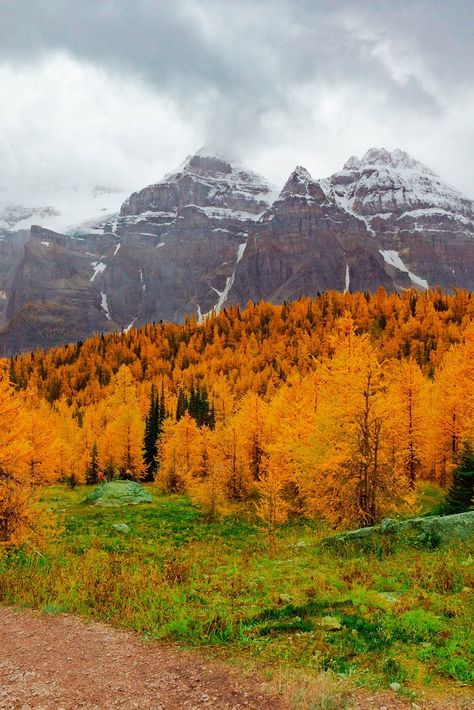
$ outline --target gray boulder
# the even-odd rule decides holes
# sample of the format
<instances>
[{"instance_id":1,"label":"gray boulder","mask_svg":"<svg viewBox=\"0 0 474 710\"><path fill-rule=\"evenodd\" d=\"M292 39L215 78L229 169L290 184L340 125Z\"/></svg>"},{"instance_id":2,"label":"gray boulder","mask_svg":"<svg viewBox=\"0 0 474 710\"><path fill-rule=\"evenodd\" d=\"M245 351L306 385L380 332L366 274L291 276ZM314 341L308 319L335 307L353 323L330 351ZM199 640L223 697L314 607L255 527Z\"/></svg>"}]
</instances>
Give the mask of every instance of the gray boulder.
<instances>
[{"instance_id":1,"label":"gray boulder","mask_svg":"<svg viewBox=\"0 0 474 710\"><path fill-rule=\"evenodd\" d=\"M93 505L103 507L120 507L126 505L136 505L152 502L152 496L145 490L143 486L136 482L123 480L116 480L98 486L91 494L87 496L84 502Z\"/></svg>"},{"instance_id":2,"label":"gray boulder","mask_svg":"<svg viewBox=\"0 0 474 710\"><path fill-rule=\"evenodd\" d=\"M474 538L474 510L468 512L443 516L420 517L398 521L386 518L379 525L350 531L326 539L325 543L330 545L347 542L361 542L377 535L403 535L409 537L413 537L415 542L443 544L456 540L461 541L466 541Z\"/></svg>"}]
</instances>

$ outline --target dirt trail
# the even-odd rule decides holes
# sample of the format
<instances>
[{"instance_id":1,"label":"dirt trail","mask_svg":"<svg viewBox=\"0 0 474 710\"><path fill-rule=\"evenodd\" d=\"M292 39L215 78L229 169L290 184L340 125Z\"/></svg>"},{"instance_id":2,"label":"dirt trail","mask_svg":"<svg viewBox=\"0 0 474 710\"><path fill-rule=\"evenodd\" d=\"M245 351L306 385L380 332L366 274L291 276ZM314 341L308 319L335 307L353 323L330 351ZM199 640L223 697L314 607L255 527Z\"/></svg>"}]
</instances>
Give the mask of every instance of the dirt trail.
<instances>
[{"instance_id":1,"label":"dirt trail","mask_svg":"<svg viewBox=\"0 0 474 710\"><path fill-rule=\"evenodd\" d=\"M98 623L87 623L77 618L65 615L45 616L32 612L0 607L0 710L7 710L102 710L118 708L125 710L181 710L194 708L283 710L286 706L278 699L264 694L258 680L238 679L221 664L207 661L197 654L185 652L157 643L145 643L135 634Z\"/></svg>"},{"instance_id":2,"label":"dirt trail","mask_svg":"<svg viewBox=\"0 0 474 710\"><path fill-rule=\"evenodd\" d=\"M240 677L222 663L207 660L197 653L180 651L170 645L143 642L138 634L94 622L87 622L70 615L42 615L30 610L20 610L0 606L0 710L133 710L187 710L206 708L221 710L289 710L289 705L280 698L271 696L264 692L263 683L256 678ZM463 698L425 699L413 705L407 700L386 692L371 693L360 689L352 697L331 706L338 709L371 710L474 710L472 695ZM312 706L316 698L310 697L305 707Z\"/></svg>"}]
</instances>

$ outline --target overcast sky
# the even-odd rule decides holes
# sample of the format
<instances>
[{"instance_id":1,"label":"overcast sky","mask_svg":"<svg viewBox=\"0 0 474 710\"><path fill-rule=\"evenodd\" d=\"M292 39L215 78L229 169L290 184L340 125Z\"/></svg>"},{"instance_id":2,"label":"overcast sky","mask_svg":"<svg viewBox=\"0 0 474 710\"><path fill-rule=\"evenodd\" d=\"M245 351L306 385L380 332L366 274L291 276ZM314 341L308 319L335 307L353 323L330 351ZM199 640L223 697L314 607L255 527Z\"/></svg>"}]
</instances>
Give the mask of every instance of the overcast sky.
<instances>
[{"instance_id":1,"label":"overcast sky","mask_svg":"<svg viewBox=\"0 0 474 710\"><path fill-rule=\"evenodd\" d=\"M0 183L103 183L133 189L155 181L202 145L210 143L239 156L243 162L281 184L296 164L304 165L315 177L324 177L339 169L351 154L360 155L372 146L405 149L469 196L474 198L474 0L161 0L0 0Z\"/></svg>"}]
</instances>

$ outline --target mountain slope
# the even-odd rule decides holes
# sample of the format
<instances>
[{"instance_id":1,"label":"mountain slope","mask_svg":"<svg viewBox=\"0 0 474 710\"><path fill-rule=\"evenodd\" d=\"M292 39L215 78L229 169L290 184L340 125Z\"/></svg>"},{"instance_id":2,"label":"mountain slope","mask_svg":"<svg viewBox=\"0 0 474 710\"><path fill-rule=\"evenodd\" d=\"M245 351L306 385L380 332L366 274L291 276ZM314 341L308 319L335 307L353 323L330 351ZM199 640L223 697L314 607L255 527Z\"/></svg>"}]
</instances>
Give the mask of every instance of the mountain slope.
<instances>
[{"instance_id":1,"label":"mountain slope","mask_svg":"<svg viewBox=\"0 0 474 710\"><path fill-rule=\"evenodd\" d=\"M315 180L302 166L295 169L279 194L268 181L230 158L203 148L160 181L128 196L115 216L81 225L66 236L40 226L32 227L29 238L4 230L0 249L6 268L0 268L0 351L7 353L80 339L96 331L108 331L156 320L182 321L190 313L202 320L206 313L232 303L244 304L250 299L280 302L330 289L373 291L382 286L390 291L414 287L425 291L430 286L474 288L474 204L444 182L429 169L400 150L371 149L360 159L350 158L339 172L324 180Z\"/></svg>"},{"instance_id":2,"label":"mountain slope","mask_svg":"<svg viewBox=\"0 0 474 710\"><path fill-rule=\"evenodd\" d=\"M446 184L430 169L400 150L389 152L383 149L371 149L360 159L353 157L346 162L342 171L320 182L327 196L335 200L340 207L363 220L369 231L378 239L380 251L386 262L388 271L396 287L405 287L407 273L412 285L417 287L440 286L446 290L455 287L474 288L474 203Z\"/></svg>"}]
</instances>

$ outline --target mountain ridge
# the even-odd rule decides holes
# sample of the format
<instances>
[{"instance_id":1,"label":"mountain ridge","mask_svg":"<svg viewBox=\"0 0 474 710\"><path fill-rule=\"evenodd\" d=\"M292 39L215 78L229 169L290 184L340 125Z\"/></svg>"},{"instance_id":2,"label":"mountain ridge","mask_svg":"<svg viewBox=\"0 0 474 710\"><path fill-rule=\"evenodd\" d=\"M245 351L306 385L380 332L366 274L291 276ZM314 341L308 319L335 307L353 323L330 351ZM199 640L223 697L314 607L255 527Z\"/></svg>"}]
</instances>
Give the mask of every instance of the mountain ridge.
<instances>
[{"instance_id":1,"label":"mountain ridge","mask_svg":"<svg viewBox=\"0 0 474 710\"><path fill-rule=\"evenodd\" d=\"M34 225L20 247L14 231L3 229L0 233L0 250L4 255L4 266L0 273L0 326L0 350L7 354L30 348L76 340L100 330L105 332L155 320L181 321L192 313L199 319L232 303L243 305L249 300L265 299L276 303L330 289L372 291L379 287L394 291L413 287L423 290L435 285L450 291L455 287L474 289L474 203L444 182L429 168L401 150L369 149L362 158L350 157L340 171L325 179L314 179L305 167L296 166L279 192L271 182L225 154L205 146L160 180L127 196L116 216L84 224L66 235Z\"/></svg>"}]
</instances>

